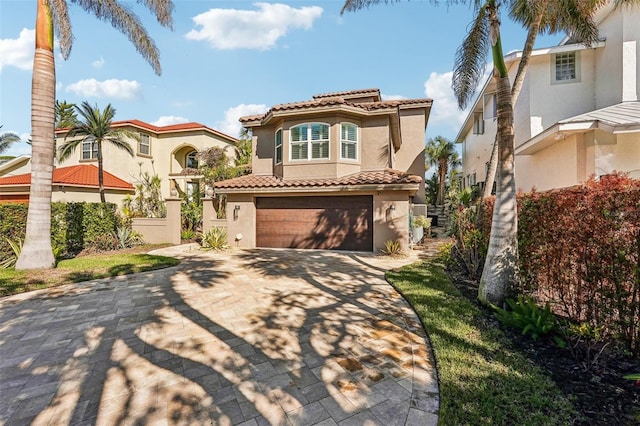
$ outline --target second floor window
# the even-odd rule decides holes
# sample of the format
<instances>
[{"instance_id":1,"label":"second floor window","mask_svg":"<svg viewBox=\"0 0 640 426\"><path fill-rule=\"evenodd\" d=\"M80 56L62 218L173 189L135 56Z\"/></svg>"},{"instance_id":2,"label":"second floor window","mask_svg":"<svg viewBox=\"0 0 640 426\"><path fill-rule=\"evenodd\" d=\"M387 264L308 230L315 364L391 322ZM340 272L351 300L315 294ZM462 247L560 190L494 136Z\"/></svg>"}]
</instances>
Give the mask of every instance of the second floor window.
<instances>
[{"instance_id":1,"label":"second floor window","mask_svg":"<svg viewBox=\"0 0 640 426\"><path fill-rule=\"evenodd\" d=\"M186 168L196 169L199 167L197 155L197 151L191 151L186 157Z\"/></svg>"},{"instance_id":2,"label":"second floor window","mask_svg":"<svg viewBox=\"0 0 640 426\"><path fill-rule=\"evenodd\" d=\"M329 159L329 125L321 123L306 123L290 128L290 154L291 160L325 159Z\"/></svg>"},{"instance_id":3,"label":"second floor window","mask_svg":"<svg viewBox=\"0 0 640 426\"><path fill-rule=\"evenodd\" d=\"M278 129L276 132L275 137L275 163L278 164L282 163L283 157L282 131L282 129Z\"/></svg>"},{"instance_id":4,"label":"second floor window","mask_svg":"<svg viewBox=\"0 0 640 426\"><path fill-rule=\"evenodd\" d=\"M357 160L358 144L358 128L356 125L349 123L343 123L341 126L341 158L344 159Z\"/></svg>"},{"instance_id":5,"label":"second floor window","mask_svg":"<svg viewBox=\"0 0 640 426\"><path fill-rule=\"evenodd\" d=\"M478 113L474 113L473 134L475 134L479 135L484 134L484 123L483 114L479 112Z\"/></svg>"},{"instance_id":6,"label":"second floor window","mask_svg":"<svg viewBox=\"0 0 640 426\"><path fill-rule=\"evenodd\" d=\"M84 140L82 143L82 159L85 160L96 159L97 157L97 143L94 142L96 141L90 140Z\"/></svg>"},{"instance_id":7,"label":"second floor window","mask_svg":"<svg viewBox=\"0 0 640 426\"><path fill-rule=\"evenodd\" d=\"M145 134L140 134L140 137L138 145L138 154L147 156L150 155L150 139L149 135Z\"/></svg>"},{"instance_id":8,"label":"second floor window","mask_svg":"<svg viewBox=\"0 0 640 426\"><path fill-rule=\"evenodd\" d=\"M569 52L565 53L555 54L555 81L560 82L572 81L577 79L577 69L576 52Z\"/></svg>"}]
</instances>

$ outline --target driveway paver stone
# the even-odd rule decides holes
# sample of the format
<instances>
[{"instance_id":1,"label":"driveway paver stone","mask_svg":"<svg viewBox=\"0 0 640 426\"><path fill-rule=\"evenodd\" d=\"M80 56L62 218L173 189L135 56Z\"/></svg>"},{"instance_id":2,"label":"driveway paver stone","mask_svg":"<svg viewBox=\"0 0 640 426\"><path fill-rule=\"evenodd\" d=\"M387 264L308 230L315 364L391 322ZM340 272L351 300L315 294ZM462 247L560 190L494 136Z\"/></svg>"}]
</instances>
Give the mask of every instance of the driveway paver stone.
<instances>
[{"instance_id":1,"label":"driveway paver stone","mask_svg":"<svg viewBox=\"0 0 640 426\"><path fill-rule=\"evenodd\" d=\"M317 425L436 425L438 418L438 387L434 361L419 319L403 298L384 279L384 271L418 260L417 250L407 257L392 257L354 252L280 250L274 249L236 250L226 253L203 252L188 244L163 249L155 253L179 257L183 263L163 270L87 282L0 298L0 425L114 424Z\"/></svg>"}]
</instances>

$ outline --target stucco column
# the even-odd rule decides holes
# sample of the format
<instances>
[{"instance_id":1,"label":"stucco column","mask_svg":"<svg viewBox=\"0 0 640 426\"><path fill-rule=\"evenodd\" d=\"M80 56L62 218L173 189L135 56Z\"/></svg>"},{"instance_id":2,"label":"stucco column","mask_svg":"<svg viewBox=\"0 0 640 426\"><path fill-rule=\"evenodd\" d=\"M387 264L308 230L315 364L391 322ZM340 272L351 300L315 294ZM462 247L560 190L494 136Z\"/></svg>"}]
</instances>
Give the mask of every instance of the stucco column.
<instances>
[{"instance_id":1,"label":"stucco column","mask_svg":"<svg viewBox=\"0 0 640 426\"><path fill-rule=\"evenodd\" d=\"M213 221L217 219L217 213L214 207L214 199L211 197L205 197L201 199L203 204L202 229L202 233L206 233L212 226Z\"/></svg>"},{"instance_id":2,"label":"stucco column","mask_svg":"<svg viewBox=\"0 0 640 426\"><path fill-rule=\"evenodd\" d=\"M181 199L176 197L175 197L165 199L167 211L167 225L166 234L168 242L176 245L181 243Z\"/></svg>"}]
</instances>

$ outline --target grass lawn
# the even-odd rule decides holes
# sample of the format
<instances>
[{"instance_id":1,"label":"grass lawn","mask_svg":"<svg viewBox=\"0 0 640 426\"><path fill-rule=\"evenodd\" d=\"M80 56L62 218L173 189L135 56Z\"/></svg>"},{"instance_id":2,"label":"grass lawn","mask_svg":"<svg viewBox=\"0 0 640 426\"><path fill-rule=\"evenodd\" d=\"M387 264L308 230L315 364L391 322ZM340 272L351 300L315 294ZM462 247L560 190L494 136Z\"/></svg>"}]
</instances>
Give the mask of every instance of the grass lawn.
<instances>
[{"instance_id":1,"label":"grass lawn","mask_svg":"<svg viewBox=\"0 0 640 426\"><path fill-rule=\"evenodd\" d=\"M451 425L540 425L571 424L573 419L579 417L573 405L559 390L548 374L532 364L526 357L509 347L510 343L500 329L491 324L477 305L465 298L451 282L441 265L434 260L410 265L387 273L387 279L403 294L419 315L429 336L436 358L440 389L440 424Z\"/></svg>"},{"instance_id":2,"label":"grass lawn","mask_svg":"<svg viewBox=\"0 0 640 426\"><path fill-rule=\"evenodd\" d=\"M133 250L120 251L83 256L60 261L55 269L51 270L17 271L13 269L0 269L0 297L65 284L159 269L179 264L180 260L170 257L150 255L143 253L159 246L141 246Z\"/></svg>"}]
</instances>

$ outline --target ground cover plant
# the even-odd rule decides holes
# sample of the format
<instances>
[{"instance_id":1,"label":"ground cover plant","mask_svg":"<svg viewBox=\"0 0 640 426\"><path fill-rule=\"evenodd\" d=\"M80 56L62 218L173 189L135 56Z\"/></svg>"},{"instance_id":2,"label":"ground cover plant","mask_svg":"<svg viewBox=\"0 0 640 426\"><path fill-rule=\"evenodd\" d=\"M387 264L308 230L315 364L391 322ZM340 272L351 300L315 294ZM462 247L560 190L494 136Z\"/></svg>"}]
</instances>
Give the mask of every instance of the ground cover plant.
<instances>
[{"instance_id":1,"label":"ground cover plant","mask_svg":"<svg viewBox=\"0 0 640 426\"><path fill-rule=\"evenodd\" d=\"M0 297L65 284L154 270L174 266L181 262L177 259L169 257L146 254L146 251L161 247L157 245L143 245L128 249L104 253L85 255L60 261L55 269L49 270L39 270L17 271L13 269L0 269Z\"/></svg>"},{"instance_id":2,"label":"ground cover plant","mask_svg":"<svg viewBox=\"0 0 640 426\"><path fill-rule=\"evenodd\" d=\"M387 278L405 297L418 313L428 334L436 357L440 389L440 424L447 425L471 424L476 425L506 425L510 424L537 425L570 424L580 417L568 396L563 394L545 370L537 366L517 348L499 326L497 321L474 301L467 298L453 285L442 264L434 261L428 261L407 266L387 273Z\"/></svg>"}]
</instances>

